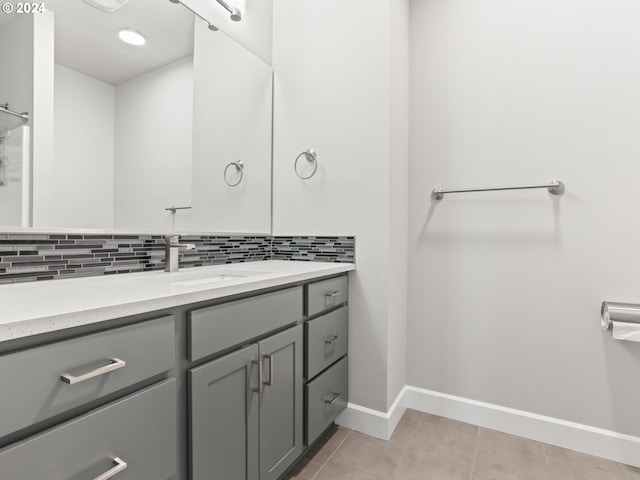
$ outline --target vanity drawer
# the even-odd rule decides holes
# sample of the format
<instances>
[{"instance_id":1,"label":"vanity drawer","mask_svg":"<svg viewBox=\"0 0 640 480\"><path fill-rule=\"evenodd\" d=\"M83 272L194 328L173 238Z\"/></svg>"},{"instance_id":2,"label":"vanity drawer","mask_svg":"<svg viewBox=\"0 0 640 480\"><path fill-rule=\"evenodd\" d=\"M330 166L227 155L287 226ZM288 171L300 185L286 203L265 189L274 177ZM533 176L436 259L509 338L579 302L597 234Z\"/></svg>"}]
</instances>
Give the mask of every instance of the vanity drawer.
<instances>
[{"instance_id":1,"label":"vanity drawer","mask_svg":"<svg viewBox=\"0 0 640 480\"><path fill-rule=\"evenodd\" d=\"M307 322L306 325L307 379L312 378L347 353L348 347L348 307L344 306L336 310Z\"/></svg>"},{"instance_id":2,"label":"vanity drawer","mask_svg":"<svg viewBox=\"0 0 640 480\"><path fill-rule=\"evenodd\" d=\"M295 287L284 290L196 310L189 312L189 360L194 361L216 353L237 345L243 344L257 337L295 322L302 318L302 308L303 298L302 287Z\"/></svg>"},{"instance_id":3,"label":"vanity drawer","mask_svg":"<svg viewBox=\"0 0 640 480\"><path fill-rule=\"evenodd\" d=\"M311 382L306 385L307 411L306 436L308 445L314 442L317 438L335 419L347 407L348 397L348 357L345 357Z\"/></svg>"},{"instance_id":4,"label":"vanity drawer","mask_svg":"<svg viewBox=\"0 0 640 480\"><path fill-rule=\"evenodd\" d=\"M0 418L0 437L89 402L169 370L175 365L175 329L173 316L165 316L158 319L46 345L0 356L0 380L2 384L2 414ZM95 377L82 380L90 372L98 373ZM77 378L64 379L62 375L71 375Z\"/></svg>"},{"instance_id":5,"label":"vanity drawer","mask_svg":"<svg viewBox=\"0 0 640 480\"><path fill-rule=\"evenodd\" d=\"M334 306L348 302L348 276L344 275L339 277L313 283L306 286L306 294L305 315L311 316L321 312Z\"/></svg>"},{"instance_id":6,"label":"vanity drawer","mask_svg":"<svg viewBox=\"0 0 640 480\"><path fill-rule=\"evenodd\" d=\"M0 451L0 470L2 478L13 479L49 479L82 480L97 478L109 471L118 468L119 462L126 462L126 467L113 476L119 480L167 480L176 474L177 436L176 379L170 379L55 428Z\"/></svg>"}]
</instances>

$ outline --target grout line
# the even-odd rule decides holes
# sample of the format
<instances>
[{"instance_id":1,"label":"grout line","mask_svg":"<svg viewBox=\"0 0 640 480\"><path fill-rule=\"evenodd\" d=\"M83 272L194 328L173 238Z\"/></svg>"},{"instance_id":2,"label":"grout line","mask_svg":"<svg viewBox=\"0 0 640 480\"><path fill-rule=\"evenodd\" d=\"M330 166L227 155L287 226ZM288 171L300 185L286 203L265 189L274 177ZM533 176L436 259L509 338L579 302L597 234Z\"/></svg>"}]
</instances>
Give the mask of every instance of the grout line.
<instances>
[{"instance_id":1,"label":"grout line","mask_svg":"<svg viewBox=\"0 0 640 480\"><path fill-rule=\"evenodd\" d=\"M420 425L421 425L424 418L424 415L420 415L420 420L416 425L411 435L411 438L408 440L406 445L396 467L395 466L394 473L398 468L404 459L409 448L410 444L411 444Z\"/></svg>"},{"instance_id":2,"label":"grout line","mask_svg":"<svg viewBox=\"0 0 640 480\"><path fill-rule=\"evenodd\" d=\"M353 430L350 430L344 438L329 456L326 460L317 471L310 480L314 480L320 473L324 467L330 460L335 454L338 450L343 444L346 440L353 432Z\"/></svg>"},{"instance_id":3,"label":"grout line","mask_svg":"<svg viewBox=\"0 0 640 480\"><path fill-rule=\"evenodd\" d=\"M543 452L545 460L545 464L548 468L550 465L549 460L549 456L547 452L547 445L543 442L542 444L543 448Z\"/></svg>"},{"instance_id":4,"label":"grout line","mask_svg":"<svg viewBox=\"0 0 640 480\"><path fill-rule=\"evenodd\" d=\"M473 480L476 459L478 448L480 426L476 434L476 438L474 451L471 468L470 476L470 480Z\"/></svg>"}]
</instances>

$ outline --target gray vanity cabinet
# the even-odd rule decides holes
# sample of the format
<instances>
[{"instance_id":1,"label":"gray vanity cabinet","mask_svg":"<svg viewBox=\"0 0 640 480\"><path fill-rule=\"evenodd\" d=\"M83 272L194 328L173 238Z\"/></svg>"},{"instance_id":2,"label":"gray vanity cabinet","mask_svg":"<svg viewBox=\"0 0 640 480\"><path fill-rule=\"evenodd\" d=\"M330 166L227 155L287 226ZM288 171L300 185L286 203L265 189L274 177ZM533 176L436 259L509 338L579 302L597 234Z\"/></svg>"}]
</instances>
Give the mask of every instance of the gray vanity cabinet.
<instances>
[{"instance_id":1,"label":"gray vanity cabinet","mask_svg":"<svg viewBox=\"0 0 640 480\"><path fill-rule=\"evenodd\" d=\"M305 323L306 333L306 376L307 382L305 386L306 410L306 443L311 446L346 407L348 402L348 275L336 277L308 284L305 289L306 294L305 311L308 319Z\"/></svg>"},{"instance_id":2,"label":"gray vanity cabinet","mask_svg":"<svg viewBox=\"0 0 640 480\"><path fill-rule=\"evenodd\" d=\"M301 324L261 340L189 371L190 390L191 462L191 480L276 480L297 458L303 451L303 355L303 333Z\"/></svg>"}]
</instances>

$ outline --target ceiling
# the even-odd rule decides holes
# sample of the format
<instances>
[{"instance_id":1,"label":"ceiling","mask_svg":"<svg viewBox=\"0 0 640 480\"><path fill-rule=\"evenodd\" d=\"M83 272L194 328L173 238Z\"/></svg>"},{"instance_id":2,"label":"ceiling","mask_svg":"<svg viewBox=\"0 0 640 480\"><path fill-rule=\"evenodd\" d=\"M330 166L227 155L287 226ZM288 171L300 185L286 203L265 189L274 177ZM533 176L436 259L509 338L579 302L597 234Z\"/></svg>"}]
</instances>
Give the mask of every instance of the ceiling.
<instances>
[{"instance_id":1,"label":"ceiling","mask_svg":"<svg viewBox=\"0 0 640 480\"><path fill-rule=\"evenodd\" d=\"M117 85L193 54L194 15L186 9L167 0L131 0L118 11L111 13L106 13L80 0L46 0L45 7L55 14L55 62L112 85ZM131 46L120 41L117 35L119 30L124 28L133 29L143 34L147 40L146 46L138 47Z\"/></svg>"}]
</instances>

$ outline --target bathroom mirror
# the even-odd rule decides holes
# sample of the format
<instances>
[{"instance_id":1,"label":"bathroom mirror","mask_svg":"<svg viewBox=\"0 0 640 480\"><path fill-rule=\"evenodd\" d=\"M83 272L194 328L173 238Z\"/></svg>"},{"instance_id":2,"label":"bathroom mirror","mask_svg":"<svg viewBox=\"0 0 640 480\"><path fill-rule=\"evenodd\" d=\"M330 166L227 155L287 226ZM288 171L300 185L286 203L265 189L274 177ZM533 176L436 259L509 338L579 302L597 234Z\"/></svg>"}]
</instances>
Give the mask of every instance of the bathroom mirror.
<instances>
[{"instance_id":1,"label":"bathroom mirror","mask_svg":"<svg viewBox=\"0 0 640 480\"><path fill-rule=\"evenodd\" d=\"M271 221L271 124L272 68L221 31L213 32L185 7L168 1L148 0L109 1L95 0L46 0L47 13L30 15L32 25L15 28L15 21L26 23L18 14L4 15L0 25L0 39L8 30L31 29L36 35L32 51L33 71L24 83L32 85L33 104L23 107L31 109L31 181L29 226L38 229L93 229L138 232L204 232L269 233ZM129 45L117 38L122 29L129 35L143 34L145 45ZM0 104L7 102L19 109L19 99L4 98L12 93L0 77ZM125 4L112 13L91 4ZM17 225L0 217L0 228L6 231ZM49 132L52 136L50 150L42 146ZM50 72L43 66L51 56Z\"/></svg>"}]
</instances>

